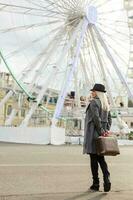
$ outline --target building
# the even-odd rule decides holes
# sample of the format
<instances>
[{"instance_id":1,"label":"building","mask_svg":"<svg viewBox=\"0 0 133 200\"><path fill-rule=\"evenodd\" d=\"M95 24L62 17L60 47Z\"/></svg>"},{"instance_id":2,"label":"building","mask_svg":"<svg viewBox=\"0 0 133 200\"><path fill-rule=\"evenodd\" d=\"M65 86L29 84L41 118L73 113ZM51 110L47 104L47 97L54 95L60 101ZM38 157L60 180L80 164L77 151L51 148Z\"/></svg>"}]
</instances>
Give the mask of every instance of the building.
<instances>
[{"instance_id":1,"label":"building","mask_svg":"<svg viewBox=\"0 0 133 200\"><path fill-rule=\"evenodd\" d=\"M1 110L0 108L0 125L3 126L4 126L6 121L9 117L11 113L14 108L17 109L17 112L12 123L13 126L19 126L22 121L25 117L32 103L27 100L27 96L18 88L8 100L3 105ZM12 91L15 85L16 85L13 80L10 74L5 72L1 72L0 75L0 102L6 95L11 89ZM47 116L44 111L40 108L38 108L32 117L30 121L30 126L34 126L39 125L37 126L43 125L45 124L47 120L41 119L46 117L48 117ZM45 95L43 99L43 104L48 108L46 109L53 110L55 107L55 105L57 101L57 97L52 96L48 97L48 95ZM20 105L18 108L18 104ZM38 87L37 89L39 89ZM49 92L48 90L47 92ZM48 99L48 103L47 101Z\"/></svg>"},{"instance_id":2,"label":"building","mask_svg":"<svg viewBox=\"0 0 133 200\"><path fill-rule=\"evenodd\" d=\"M81 134L81 130L83 130L83 115L86 105L86 100L87 98L83 96L80 97L80 108L78 107L76 101L75 94L74 92L70 92L67 96L65 100L64 105L65 105L62 113L62 118L58 121L58 126L66 127L66 131L69 136L69 133L73 134ZM0 110L0 124L1 126L5 126L5 122L9 117L11 113L14 108L17 109L17 112L12 123L12 126L19 126L25 117L29 110L32 104L33 103L27 100L27 96L19 89L17 89L15 93L9 98ZM44 126L50 126L53 114L58 98L58 91L52 89L48 89L42 100L41 104L45 109L38 107L35 112L32 116L29 122L29 126L37 127ZM12 78L8 73L4 72L0 73L0 102L12 88L14 88L15 84ZM127 114L127 112L121 115L122 119L127 123L129 127L133 127L133 113ZM38 86L36 86L36 91L34 92L34 96L37 96L38 93L41 88ZM18 104L20 105L18 108ZM63 118L65 118L65 122L64 120Z\"/></svg>"}]
</instances>

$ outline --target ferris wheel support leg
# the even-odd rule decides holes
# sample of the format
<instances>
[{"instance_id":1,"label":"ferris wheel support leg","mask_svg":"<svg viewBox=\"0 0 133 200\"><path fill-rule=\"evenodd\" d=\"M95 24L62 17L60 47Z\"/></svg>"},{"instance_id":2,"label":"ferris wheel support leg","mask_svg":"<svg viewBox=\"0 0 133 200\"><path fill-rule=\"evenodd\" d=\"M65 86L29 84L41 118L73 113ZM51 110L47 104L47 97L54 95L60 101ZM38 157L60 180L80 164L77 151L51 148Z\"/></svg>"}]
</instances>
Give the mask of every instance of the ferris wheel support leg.
<instances>
[{"instance_id":1,"label":"ferris wheel support leg","mask_svg":"<svg viewBox=\"0 0 133 200\"><path fill-rule=\"evenodd\" d=\"M2 108L2 107L8 100L13 94L14 93L11 89L1 101L0 104L0 108Z\"/></svg>"},{"instance_id":2,"label":"ferris wheel support leg","mask_svg":"<svg viewBox=\"0 0 133 200\"><path fill-rule=\"evenodd\" d=\"M81 51L80 60L82 67L85 79L86 85L87 86L89 87L89 84L91 88L91 85L92 87L91 82L89 79L87 74L88 74L85 66L84 63L82 52ZM86 62L85 63L86 65Z\"/></svg>"},{"instance_id":3,"label":"ferris wheel support leg","mask_svg":"<svg viewBox=\"0 0 133 200\"><path fill-rule=\"evenodd\" d=\"M18 102L15 103L14 107L11 112L11 113L7 118L5 122L5 126L11 126L14 119L17 113L21 108L21 100L22 94L19 94Z\"/></svg>"},{"instance_id":4,"label":"ferris wheel support leg","mask_svg":"<svg viewBox=\"0 0 133 200\"><path fill-rule=\"evenodd\" d=\"M59 96L59 97L56 107L52 121L54 123L56 120L57 119L59 118L64 102L67 92L68 87L72 79L73 75L78 63L78 60L81 46L83 41L84 35L87 29L88 25L89 22L88 22L86 18L85 18L83 22L82 28L79 40L76 47L76 54L74 58L72 66L68 75L66 79L65 85L63 87Z\"/></svg>"},{"instance_id":5,"label":"ferris wheel support leg","mask_svg":"<svg viewBox=\"0 0 133 200\"><path fill-rule=\"evenodd\" d=\"M83 70L86 83L86 86L90 88L94 85L95 81L94 82L93 68L92 70L93 66L91 66L91 62L90 58L91 60L90 55L90 51L88 51L89 56L89 60L87 63L86 55L83 51L83 54L81 51L81 61ZM88 48L90 45L90 43L88 41L88 37L87 40ZM90 63L89 67L88 67L88 63ZM87 74L87 70L88 68L88 73ZM89 68L90 66L91 68L92 69Z\"/></svg>"},{"instance_id":6,"label":"ferris wheel support leg","mask_svg":"<svg viewBox=\"0 0 133 200\"><path fill-rule=\"evenodd\" d=\"M13 120L16 115L17 111L16 109L13 109L8 119L6 119L5 124L5 126L10 126L11 125Z\"/></svg>"},{"instance_id":7,"label":"ferris wheel support leg","mask_svg":"<svg viewBox=\"0 0 133 200\"><path fill-rule=\"evenodd\" d=\"M74 74L74 78L75 88L76 94L75 95L76 105L79 109L81 107L80 102L80 96L79 91L79 87L78 76L77 78L78 74L78 71L76 70Z\"/></svg>"},{"instance_id":8,"label":"ferris wheel support leg","mask_svg":"<svg viewBox=\"0 0 133 200\"><path fill-rule=\"evenodd\" d=\"M45 82L44 87L40 92L37 98L37 103L32 106L29 112L25 118L22 122L20 126L21 127L25 127L27 126L32 115L35 111L38 106L38 105L42 99L44 94L45 94L46 90L47 90L48 86L50 83L54 78L57 73L58 69L58 67L59 69L63 61L63 59L67 52L70 48L72 44L76 37L77 33L78 32L81 25L81 22L78 26L78 27L74 33L73 34L70 40L70 42L66 47L63 52L58 62L57 63L57 67L53 72L51 76L51 73L48 79L49 80Z\"/></svg>"},{"instance_id":9,"label":"ferris wheel support leg","mask_svg":"<svg viewBox=\"0 0 133 200\"><path fill-rule=\"evenodd\" d=\"M31 108L25 118L22 122L20 126L20 127L24 127L28 126L29 120L30 120L32 115L35 111L40 103L47 89L49 84L53 81L54 78L56 73L57 73L57 68L53 68L55 69L52 71L52 74L50 74L44 85L44 86L41 90L36 100L37 102L33 104Z\"/></svg>"},{"instance_id":10,"label":"ferris wheel support leg","mask_svg":"<svg viewBox=\"0 0 133 200\"><path fill-rule=\"evenodd\" d=\"M93 68L94 64L93 62L92 62L90 49L88 49L89 59L89 66L88 68L88 63L86 59L86 55L84 55L84 59L81 59L85 61L83 63L83 67L84 69L86 64L87 66L87 67L89 74L90 84L88 84L89 88L92 87L93 87L94 83L95 83L94 70ZM89 42L88 38L87 36L87 42L89 48L90 46L90 40ZM82 58L83 58L83 54L81 53ZM87 77L87 73L86 71L86 75ZM85 66L84 64L85 62Z\"/></svg>"},{"instance_id":11,"label":"ferris wheel support leg","mask_svg":"<svg viewBox=\"0 0 133 200\"><path fill-rule=\"evenodd\" d=\"M97 43L95 38L93 34L92 27L91 25L89 28L89 29L92 40L94 44L95 49L97 57L98 57L98 59L101 69L103 77L102 76L103 80L103 81L107 89L111 102L112 105L114 105L114 103L110 88L108 82L108 81L105 70L103 64L99 51Z\"/></svg>"},{"instance_id":12,"label":"ferris wheel support leg","mask_svg":"<svg viewBox=\"0 0 133 200\"><path fill-rule=\"evenodd\" d=\"M75 103L76 107L80 108L81 107L80 102L79 86L78 83L79 85L78 78L78 67L80 66L77 66L77 68L74 73L74 79L75 93ZM71 47L71 58L72 60L75 50L75 48L77 40L76 38L74 45Z\"/></svg>"},{"instance_id":13,"label":"ferris wheel support leg","mask_svg":"<svg viewBox=\"0 0 133 200\"><path fill-rule=\"evenodd\" d=\"M124 85L127 90L129 97L131 97L133 100L133 94L130 89L126 81L118 67L109 50L103 39L101 35L96 27L97 26L93 26L93 28L98 37L99 41L103 47L105 51L107 56L112 64L117 74L120 79L122 84Z\"/></svg>"}]
</instances>

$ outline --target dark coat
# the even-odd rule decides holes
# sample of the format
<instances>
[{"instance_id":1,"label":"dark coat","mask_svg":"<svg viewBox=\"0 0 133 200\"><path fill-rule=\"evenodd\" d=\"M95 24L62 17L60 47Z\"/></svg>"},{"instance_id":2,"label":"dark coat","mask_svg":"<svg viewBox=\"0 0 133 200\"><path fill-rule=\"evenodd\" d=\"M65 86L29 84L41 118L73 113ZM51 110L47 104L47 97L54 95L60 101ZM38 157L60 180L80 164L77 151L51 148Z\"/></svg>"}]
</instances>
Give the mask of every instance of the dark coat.
<instances>
[{"instance_id":1,"label":"dark coat","mask_svg":"<svg viewBox=\"0 0 133 200\"><path fill-rule=\"evenodd\" d=\"M86 111L85 123L84 132L84 136L83 153L86 154L84 153L88 154L90 153L95 154L96 152L95 143L95 139L102 134L105 130L109 130L111 125L111 117L110 112L104 111L102 111L102 108L100 99L97 97L95 97L90 103L87 108Z\"/></svg>"}]
</instances>

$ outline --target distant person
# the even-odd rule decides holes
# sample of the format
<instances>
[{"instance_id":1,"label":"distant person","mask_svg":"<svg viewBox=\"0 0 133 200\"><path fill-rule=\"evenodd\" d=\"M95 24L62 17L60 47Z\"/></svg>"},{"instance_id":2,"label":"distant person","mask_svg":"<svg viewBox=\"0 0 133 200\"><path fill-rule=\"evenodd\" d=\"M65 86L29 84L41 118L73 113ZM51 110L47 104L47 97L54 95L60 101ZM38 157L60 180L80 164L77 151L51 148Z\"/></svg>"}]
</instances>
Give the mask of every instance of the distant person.
<instances>
[{"instance_id":1,"label":"distant person","mask_svg":"<svg viewBox=\"0 0 133 200\"><path fill-rule=\"evenodd\" d=\"M86 110L85 124L84 137L83 153L85 154L89 154L90 156L90 163L93 181L93 183L90 188L91 190L98 191L100 186L99 183L98 169L98 165L99 163L103 174L104 186L104 191L106 192L110 191L111 188L110 175L107 164L105 160L104 156L98 156L96 152L95 139L100 136L104 134L106 131L110 129L111 123L111 119L110 110L107 97L105 93L105 86L101 84L95 84L92 90L91 91L92 99Z\"/></svg>"},{"instance_id":2,"label":"distant person","mask_svg":"<svg viewBox=\"0 0 133 200\"><path fill-rule=\"evenodd\" d=\"M124 103L122 102L120 102L120 107L124 107Z\"/></svg>"}]
</instances>

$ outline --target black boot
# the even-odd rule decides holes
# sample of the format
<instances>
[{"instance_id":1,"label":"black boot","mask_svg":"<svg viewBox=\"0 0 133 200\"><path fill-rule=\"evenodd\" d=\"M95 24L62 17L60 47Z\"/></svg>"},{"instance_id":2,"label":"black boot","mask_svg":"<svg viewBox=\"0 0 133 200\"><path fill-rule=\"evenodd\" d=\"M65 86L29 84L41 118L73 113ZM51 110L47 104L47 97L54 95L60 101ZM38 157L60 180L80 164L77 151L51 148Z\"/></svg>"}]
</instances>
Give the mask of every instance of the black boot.
<instances>
[{"instance_id":1,"label":"black boot","mask_svg":"<svg viewBox=\"0 0 133 200\"><path fill-rule=\"evenodd\" d=\"M93 183L90 188L90 189L95 191L99 191L99 184L95 184Z\"/></svg>"},{"instance_id":2,"label":"black boot","mask_svg":"<svg viewBox=\"0 0 133 200\"><path fill-rule=\"evenodd\" d=\"M111 183L109 177L105 177L107 178L104 178L104 192L109 192L111 189Z\"/></svg>"},{"instance_id":3,"label":"black boot","mask_svg":"<svg viewBox=\"0 0 133 200\"><path fill-rule=\"evenodd\" d=\"M94 179L92 186L91 184L90 189L95 191L99 191L99 179L95 180Z\"/></svg>"}]
</instances>

